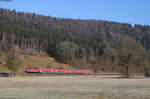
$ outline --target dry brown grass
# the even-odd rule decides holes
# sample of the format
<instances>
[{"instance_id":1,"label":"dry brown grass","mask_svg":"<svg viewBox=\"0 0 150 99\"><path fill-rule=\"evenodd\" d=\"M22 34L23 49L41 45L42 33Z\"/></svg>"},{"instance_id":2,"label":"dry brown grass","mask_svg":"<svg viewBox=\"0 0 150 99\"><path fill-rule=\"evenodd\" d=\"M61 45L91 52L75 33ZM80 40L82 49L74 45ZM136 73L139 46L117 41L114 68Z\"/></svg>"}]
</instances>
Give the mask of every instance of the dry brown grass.
<instances>
[{"instance_id":1,"label":"dry brown grass","mask_svg":"<svg viewBox=\"0 0 150 99\"><path fill-rule=\"evenodd\" d=\"M24 55L20 55L21 61L22 59L22 63L19 67L21 68L17 71L20 72L24 72L24 70L25 68L30 66L33 67L45 67L50 65L54 67L52 68L57 68L61 67L66 68L72 68L73 66L67 64L63 64L59 62L57 62L54 58L46 56L38 56ZM9 72L10 70L3 64L4 65L0 64L0 72Z\"/></svg>"},{"instance_id":2,"label":"dry brown grass","mask_svg":"<svg viewBox=\"0 0 150 99\"><path fill-rule=\"evenodd\" d=\"M16 98L25 99L150 99L150 80L149 78L135 79L122 79L102 78L98 76L50 76L45 77L27 77L7 78L0 78L0 99L3 98L7 99L8 98L12 99L13 98L18 99Z\"/></svg>"},{"instance_id":3,"label":"dry brown grass","mask_svg":"<svg viewBox=\"0 0 150 99\"><path fill-rule=\"evenodd\" d=\"M10 72L10 70L4 65L0 64L0 72Z\"/></svg>"},{"instance_id":4,"label":"dry brown grass","mask_svg":"<svg viewBox=\"0 0 150 99\"><path fill-rule=\"evenodd\" d=\"M44 67L50 65L54 67L55 68L63 67L65 68L69 68L73 67L67 64L64 64L57 62L54 58L46 56L30 56L28 55L24 56L22 55L21 57L23 61L22 66L23 67L33 66L36 67Z\"/></svg>"}]
</instances>

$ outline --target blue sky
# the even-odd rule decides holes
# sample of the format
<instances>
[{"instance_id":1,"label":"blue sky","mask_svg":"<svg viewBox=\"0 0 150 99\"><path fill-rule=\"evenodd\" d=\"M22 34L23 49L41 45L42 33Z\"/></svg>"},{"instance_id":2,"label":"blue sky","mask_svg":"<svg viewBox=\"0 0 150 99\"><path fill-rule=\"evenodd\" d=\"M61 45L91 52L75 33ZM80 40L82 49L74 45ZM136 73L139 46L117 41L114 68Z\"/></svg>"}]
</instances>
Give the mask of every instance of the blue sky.
<instances>
[{"instance_id":1,"label":"blue sky","mask_svg":"<svg viewBox=\"0 0 150 99\"><path fill-rule=\"evenodd\" d=\"M57 17L70 18L90 19L103 20L113 21L120 22L135 24L137 24L150 25L150 0L12 0L12 2L5 2L0 1L0 8L4 8L15 9L18 11L29 12L34 12L39 14L53 16Z\"/></svg>"}]
</instances>

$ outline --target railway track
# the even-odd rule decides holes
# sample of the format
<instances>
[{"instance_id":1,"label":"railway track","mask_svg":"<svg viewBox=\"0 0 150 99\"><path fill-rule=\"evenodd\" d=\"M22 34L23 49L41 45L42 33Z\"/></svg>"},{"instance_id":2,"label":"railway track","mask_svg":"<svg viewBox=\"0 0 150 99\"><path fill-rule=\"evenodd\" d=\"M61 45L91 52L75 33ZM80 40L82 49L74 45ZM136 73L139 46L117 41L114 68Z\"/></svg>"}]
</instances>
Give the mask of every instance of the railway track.
<instances>
[{"instance_id":1,"label":"railway track","mask_svg":"<svg viewBox=\"0 0 150 99\"><path fill-rule=\"evenodd\" d=\"M106 73L99 73L85 74L75 74L71 73L73 74L59 73L28 73L22 72L18 72L14 74L17 76L85 76L89 77L87 76L94 77L109 78L126 78L127 77L126 74L112 74L108 73L110 74ZM13 73L9 72L0 72L0 77L9 77L13 75ZM141 77L146 77L145 74L141 73L134 73L129 75L131 76L129 77L138 77L136 78ZM149 76L150 78L150 75L147 75L147 78Z\"/></svg>"}]
</instances>

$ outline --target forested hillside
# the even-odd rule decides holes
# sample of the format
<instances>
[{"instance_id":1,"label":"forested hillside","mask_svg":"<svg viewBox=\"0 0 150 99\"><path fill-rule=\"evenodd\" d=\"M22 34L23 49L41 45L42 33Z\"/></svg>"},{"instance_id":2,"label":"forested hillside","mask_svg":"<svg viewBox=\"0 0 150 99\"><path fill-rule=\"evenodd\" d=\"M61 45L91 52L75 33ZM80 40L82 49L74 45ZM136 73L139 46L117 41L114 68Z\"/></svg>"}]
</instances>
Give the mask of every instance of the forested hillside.
<instances>
[{"instance_id":1,"label":"forested hillside","mask_svg":"<svg viewBox=\"0 0 150 99\"><path fill-rule=\"evenodd\" d=\"M127 71L132 72L141 72L145 71L147 73L150 67L149 60L150 62L150 26L146 26L138 25L132 26L131 24L111 22L99 20L92 20L70 19L58 18L47 16L39 15L32 13L16 12L15 10L11 11L7 9L0 9L0 53L7 53L11 48L11 46L16 45L19 49L21 54L31 54L34 52L45 53L63 63L70 64L78 68L89 68L102 71L112 71L123 72Z\"/></svg>"}]
</instances>

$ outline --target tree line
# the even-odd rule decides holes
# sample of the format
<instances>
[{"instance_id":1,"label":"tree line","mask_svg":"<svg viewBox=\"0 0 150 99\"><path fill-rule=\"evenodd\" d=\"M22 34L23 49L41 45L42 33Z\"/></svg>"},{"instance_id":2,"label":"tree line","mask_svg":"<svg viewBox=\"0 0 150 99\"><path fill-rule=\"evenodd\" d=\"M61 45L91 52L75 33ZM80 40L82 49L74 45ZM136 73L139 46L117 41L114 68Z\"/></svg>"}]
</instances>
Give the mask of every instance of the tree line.
<instances>
[{"instance_id":1,"label":"tree line","mask_svg":"<svg viewBox=\"0 0 150 99\"><path fill-rule=\"evenodd\" d=\"M78 68L89 69L89 68L98 71L127 72L125 71L132 72L144 72L148 74L150 70L149 62L150 60L150 26L144 25L137 25L133 26L127 23L122 23L112 22L100 20L88 20L65 18L59 18L48 16L39 15L34 13L17 12L14 10L2 9L1 7L0 12L0 52L9 52L12 45L16 45L20 50L26 54L34 52L42 52L46 53L50 56L53 57L59 61L65 63L70 64Z\"/></svg>"}]
</instances>

